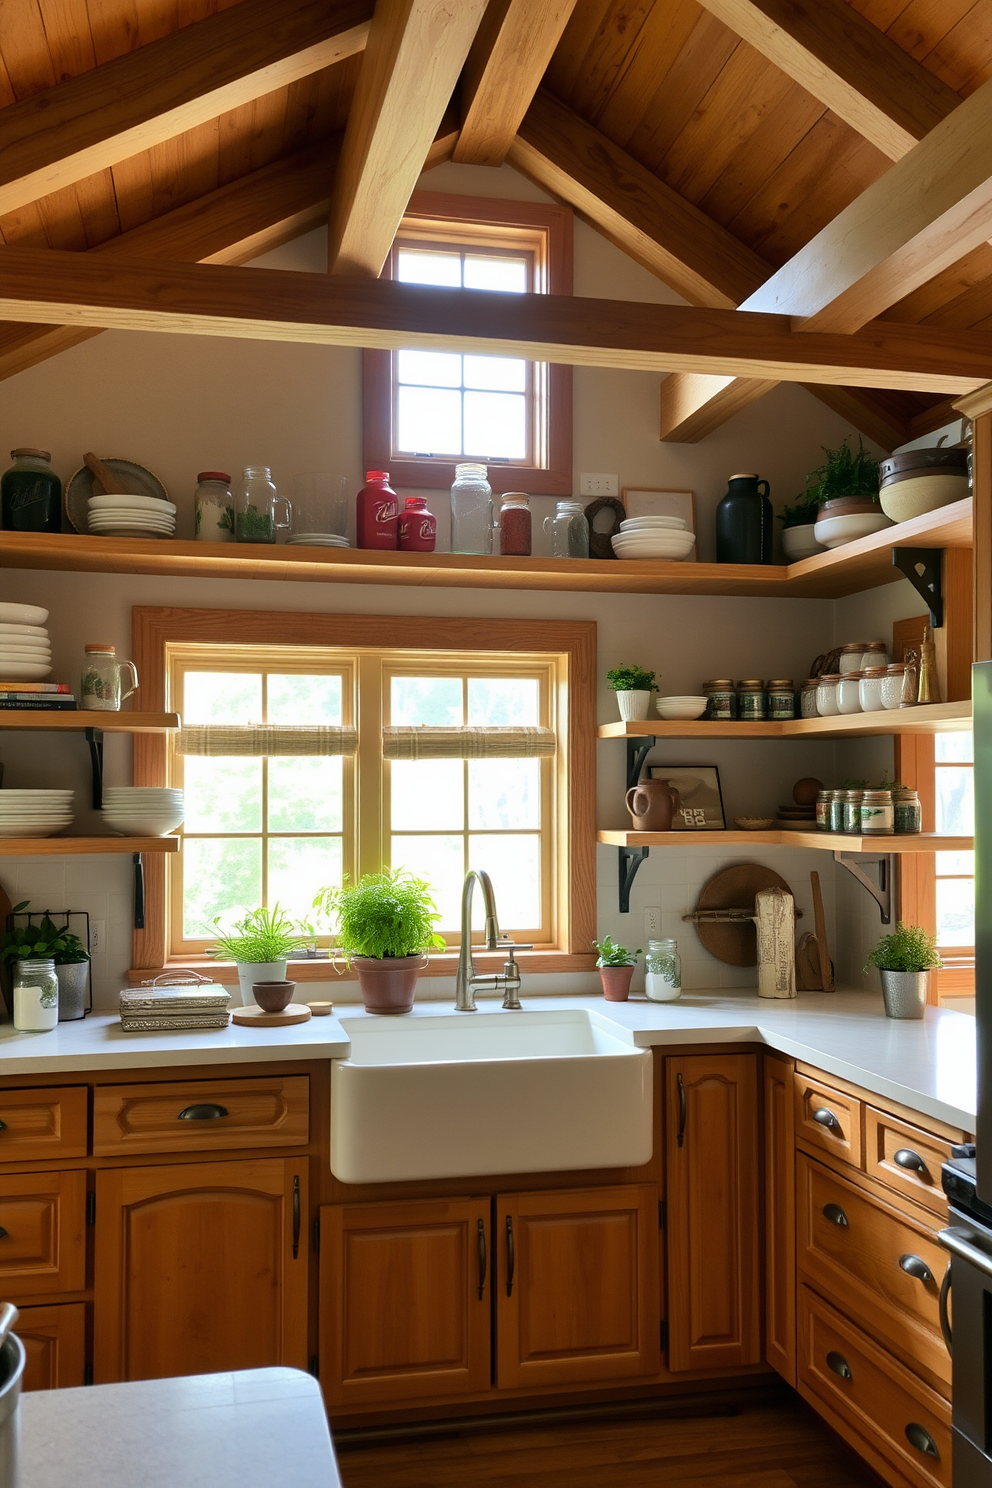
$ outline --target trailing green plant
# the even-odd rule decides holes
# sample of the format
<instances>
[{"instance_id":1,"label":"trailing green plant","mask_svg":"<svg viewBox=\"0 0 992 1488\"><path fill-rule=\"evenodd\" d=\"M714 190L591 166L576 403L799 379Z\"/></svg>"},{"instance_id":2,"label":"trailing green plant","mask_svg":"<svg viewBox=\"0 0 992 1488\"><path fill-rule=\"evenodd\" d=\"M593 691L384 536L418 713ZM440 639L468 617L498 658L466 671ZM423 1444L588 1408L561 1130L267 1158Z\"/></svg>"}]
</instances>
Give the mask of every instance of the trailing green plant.
<instances>
[{"instance_id":1,"label":"trailing green plant","mask_svg":"<svg viewBox=\"0 0 992 1488\"><path fill-rule=\"evenodd\" d=\"M821 505L830 500L845 497L858 497L877 504L879 499L879 464L864 448L863 441L859 435L857 452L853 453L847 438L837 448L822 447L826 460L807 476L807 491Z\"/></svg>"},{"instance_id":2,"label":"trailing green plant","mask_svg":"<svg viewBox=\"0 0 992 1488\"><path fill-rule=\"evenodd\" d=\"M216 943L207 950L208 955L240 963L252 963L263 964L285 960L305 943L293 921L276 903L272 908L258 908L248 913L229 931L222 930L219 916L212 921L217 928Z\"/></svg>"},{"instance_id":3,"label":"trailing green plant","mask_svg":"<svg viewBox=\"0 0 992 1488\"><path fill-rule=\"evenodd\" d=\"M314 898L313 907L337 922L336 937L347 965L354 956L374 959L400 958L445 948L445 941L434 929L440 917L429 883L402 869L385 869L379 873L364 875L356 884L324 889Z\"/></svg>"},{"instance_id":4,"label":"trailing green plant","mask_svg":"<svg viewBox=\"0 0 992 1488\"><path fill-rule=\"evenodd\" d=\"M593 941L593 947L598 952L597 967L624 966L635 966L642 950L638 948L634 953L613 940L609 935L605 935L600 941Z\"/></svg>"},{"instance_id":5,"label":"trailing green plant","mask_svg":"<svg viewBox=\"0 0 992 1488\"><path fill-rule=\"evenodd\" d=\"M90 960L89 953L79 938L66 928L56 926L46 913L39 923L15 927L0 936L0 960L51 959L58 965L76 964ZM12 914L23 913L28 907L30 901L23 901L13 908Z\"/></svg>"},{"instance_id":6,"label":"trailing green plant","mask_svg":"<svg viewBox=\"0 0 992 1488\"><path fill-rule=\"evenodd\" d=\"M848 777L840 782L838 789L847 790L864 790L869 788L867 779L852 777Z\"/></svg>"},{"instance_id":7,"label":"trailing green plant","mask_svg":"<svg viewBox=\"0 0 992 1488\"><path fill-rule=\"evenodd\" d=\"M609 686L615 691L650 691L656 687L656 675L654 671L648 671L636 666L621 666L607 671L606 675Z\"/></svg>"},{"instance_id":8,"label":"trailing green plant","mask_svg":"<svg viewBox=\"0 0 992 1488\"><path fill-rule=\"evenodd\" d=\"M870 953L865 964L866 971L871 967L894 972L922 972L940 968L943 964L937 949L935 937L921 927L908 925L899 922L893 932L883 937Z\"/></svg>"},{"instance_id":9,"label":"trailing green plant","mask_svg":"<svg viewBox=\"0 0 992 1488\"><path fill-rule=\"evenodd\" d=\"M819 498L815 492L806 491L797 495L794 505L785 505L778 515L778 519L782 524L783 530L794 527L814 524L817 518L817 514L820 503Z\"/></svg>"}]
</instances>

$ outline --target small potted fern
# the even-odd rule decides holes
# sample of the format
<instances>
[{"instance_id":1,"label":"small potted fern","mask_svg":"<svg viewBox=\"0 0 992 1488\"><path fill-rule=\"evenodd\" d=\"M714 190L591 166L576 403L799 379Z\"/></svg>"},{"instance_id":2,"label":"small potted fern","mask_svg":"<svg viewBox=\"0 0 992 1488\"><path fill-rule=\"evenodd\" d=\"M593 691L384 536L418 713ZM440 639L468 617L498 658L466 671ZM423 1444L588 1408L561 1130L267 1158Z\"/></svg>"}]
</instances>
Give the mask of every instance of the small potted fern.
<instances>
[{"instance_id":1,"label":"small potted fern","mask_svg":"<svg viewBox=\"0 0 992 1488\"><path fill-rule=\"evenodd\" d=\"M234 961L237 968L242 1001L245 1006L252 1006L255 1001L252 988L255 983L286 981L288 959L292 952L301 948L304 939L293 922L276 903L271 909L262 907L248 913L229 931L221 930L219 916L213 922L217 929L216 943L208 949L208 954L216 958Z\"/></svg>"},{"instance_id":2,"label":"small potted fern","mask_svg":"<svg viewBox=\"0 0 992 1488\"><path fill-rule=\"evenodd\" d=\"M366 1011L378 1014L408 1013L412 1010L418 976L427 967L430 950L444 950L446 941L434 930L440 917L427 882L401 869L384 869L381 873L365 875L355 885L323 889L314 900L314 907L337 922L336 938L347 964L355 967Z\"/></svg>"},{"instance_id":3,"label":"small potted fern","mask_svg":"<svg viewBox=\"0 0 992 1488\"><path fill-rule=\"evenodd\" d=\"M615 693L621 719L625 721L645 720L648 716L652 689L656 688L656 677L653 671L647 671L638 666L622 666L609 670L606 675L608 684Z\"/></svg>"},{"instance_id":4,"label":"small potted fern","mask_svg":"<svg viewBox=\"0 0 992 1488\"><path fill-rule=\"evenodd\" d=\"M601 940L592 942L598 954L597 964L605 1000L616 1002L628 1000L630 984L640 951L630 952L606 934Z\"/></svg>"},{"instance_id":5,"label":"small potted fern","mask_svg":"<svg viewBox=\"0 0 992 1488\"><path fill-rule=\"evenodd\" d=\"M934 937L918 926L909 926L899 922L895 930L881 939L869 955L864 970L874 967L879 970L886 1016L898 1019L919 1019L923 1017L928 998L930 972L942 966Z\"/></svg>"},{"instance_id":6,"label":"small potted fern","mask_svg":"<svg viewBox=\"0 0 992 1488\"><path fill-rule=\"evenodd\" d=\"M892 525L879 504L879 463L866 451L859 435L858 450L853 452L847 439L837 448L823 448L825 462L807 476L807 489L818 505L815 527L815 539L826 547L833 548L881 530Z\"/></svg>"}]
</instances>

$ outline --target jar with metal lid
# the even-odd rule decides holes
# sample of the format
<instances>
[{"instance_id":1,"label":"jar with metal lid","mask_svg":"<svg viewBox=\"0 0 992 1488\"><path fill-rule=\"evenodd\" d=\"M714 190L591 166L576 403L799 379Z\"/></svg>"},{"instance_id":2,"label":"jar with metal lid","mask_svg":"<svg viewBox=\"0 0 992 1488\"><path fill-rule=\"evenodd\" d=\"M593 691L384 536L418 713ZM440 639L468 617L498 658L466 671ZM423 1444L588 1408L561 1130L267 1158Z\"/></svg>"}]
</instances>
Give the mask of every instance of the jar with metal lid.
<instances>
[{"instance_id":1,"label":"jar with metal lid","mask_svg":"<svg viewBox=\"0 0 992 1488\"><path fill-rule=\"evenodd\" d=\"M800 716L804 719L818 717L816 698L818 682L818 678L807 678L803 683L800 696Z\"/></svg>"},{"instance_id":2,"label":"jar with metal lid","mask_svg":"<svg viewBox=\"0 0 992 1488\"><path fill-rule=\"evenodd\" d=\"M230 486L231 476L225 472L205 471L197 475L198 484L194 496L195 520L195 538L200 541L229 542L234 541L234 499Z\"/></svg>"},{"instance_id":3,"label":"jar with metal lid","mask_svg":"<svg viewBox=\"0 0 992 1488\"><path fill-rule=\"evenodd\" d=\"M49 1031L57 1027L58 1019L58 983L54 959L25 959L16 962L13 977L14 1027L19 1032Z\"/></svg>"},{"instance_id":4,"label":"jar with metal lid","mask_svg":"<svg viewBox=\"0 0 992 1488\"><path fill-rule=\"evenodd\" d=\"M894 831L894 813L892 793L889 789L865 790L862 794L860 813L862 835L891 835Z\"/></svg>"},{"instance_id":5,"label":"jar with metal lid","mask_svg":"<svg viewBox=\"0 0 992 1488\"><path fill-rule=\"evenodd\" d=\"M922 811L918 791L904 787L892 790L894 817L894 832L899 833L920 833L922 829Z\"/></svg>"},{"instance_id":6,"label":"jar with metal lid","mask_svg":"<svg viewBox=\"0 0 992 1488\"><path fill-rule=\"evenodd\" d=\"M732 720L737 718L737 692L733 679L714 679L703 683L702 692L708 699L705 717L709 719Z\"/></svg>"},{"instance_id":7,"label":"jar with metal lid","mask_svg":"<svg viewBox=\"0 0 992 1488\"><path fill-rule=\"evenodd\" d=\"M681 996L682 984L682 969L676 941L672 939L648 939L645 963L645 993L648 999L657 1002L668 1002L676 1000Z\"/></svg>"},{"instance_id":8,"label":"jar with metal lid","mask_svg":"<svg viewBox=\"0 0 992 1488\"><path fill-rule=\"evenodd\" d=\"M768 681L766 691L766 703L767 717L776 720L794 719L796 713L795 706L795 693L791 679L773 679Z\"/></svg>"},{"instance_id":9,"label":"jar with metal lid","mask_svg":"<svg viewBox=\"0 0 992 1488\"><path fill-rule=\"evenodd\" d=\"M0 477L0 524L6 530L58 533L61 529L62 505L62 488L60 480L50 466L51 453L40 449L22 447L10 450L13 465Z\"/></svg>"},{"instance_id":10,"label":"jar with metal lid","mask_svg":"<svg viewBox=\"0 0 992 1488\"><path fill-rule=\"evenodd\" d=\"M861 670L869 666L888 666L890 659L886 643L882 641L872 641L864 644Z\"/></svg>"},{"instance_id":11,"label":"jar with metal lid","mask_svg":"<svg viewBox=\"0 0 992 1488\"><path fill-rule=\"evenodd\" d=\"M847 789L840 792L843 799L843 824L842 831L848 834L861 835L861 804L864 793L863 789Z\"/></svg>"},{"instance_id":12,"label":"jar with metal lid","mask_svg":"<svg viewBox=\"0 0 992 1488\"><path fill-rule=\"evenodd\" d=\"M542 525L545 532L550 534L552 543L552 556L556 558L589 558L589 526L582 503L578 500L564 499L557 502L554 515L545 517Z\"/></svg>"},{"instance_id":13,"label":"jar with metal lid","mask_svg":"<svg viewBox=\"0 0 992 1488\"><path fill-rule=\"evenodd\" d=\"M837 685L840 680L840 674L829 673L821 675L818 681L816 697L817 701L817 715L823 717L838 716Z\"/></svg>"},{"instance_id":14,"label":"jar with metal lid","mask_svg":"<svg viewBox=\"0 0 992 1488\"><path fill-rule=\"evenodd\" d=\"M841 674L836 686L837 707L839 715L857 713L862 711L860 699L860 685L861 673L857 671L850 671Z\"/></svg>"},{"instance_id":15,"label":"jar with metal lid","mask_svg":"<svg viewBox=\"0 0 992 1488\"><path fill-rule=\"evenodd\" d=\"M766 709L764 683L762 679L742 679L737 684L738 716L741 720L756 721L766 719Z\"/></svg>"},{"instance_id":16,"label":"jar with metal lid","mask_svg":"<svg viewBox=\"0 0 992 1488\"><path fill-rule=\"evenodd\" d=\"M861 659L865 648L865 642L849 643L842 647L838 661L838 670L843 675L850 672L860 671L862 663Z\"/></svg>"},{"instance_id":17,"label":"jar with metal lid","mask_svg":"<svg viewBox=\"0 0 992 1488\"><path fill-rule=\"evenodd\" d=\"M845 829L845 791L835 788L830 794L830 799L828 805L828 830L832 833L841 834Z\"/></svg>"},{"instance_id":18,"label":"jar with metal lid","mask_svg":"<svg viewBox=\"0 0 992 1488\"><path fill-rule=\"evenodd\" d=\"M902 705L902 700L904 680L906 669L905 663L892 663L886 669L881 685L881 697L883 708L888 709L899 709Z\"/></svg>"},{"instance_id":19,"label":"jar with metal lid","mask_svg":"<svg viewBox=\"0 0 992 1488\"><path fill-rule=\"evenodd\" d=\"M521 492L512 491L502 494L498 523L499 551L502 556L529 556L531 552L532 521L528 494Z\"/></svg>"},{"instance_id":20,"label":"jar with metal lid","mask_svg":"<svg viewBox=\"0 0 992 1488\"><path fill-rule=\"evenodd\" d=\"M882 683L887 671L887 666L866 666L862 671L859 684L859 693L862 712L880 711L883 707L882 698Z\"/></svg>"},{"instance_id":21,"label":"jar with metal lid","mask_svg":"<svg viewBox=\"0 0 992 1488\"><path fill-rule=\"evenodd\" d=\"M462 462L455 465L455 480L451 488L451 552L462 554L491 554L493 550L493 491L488 481L486 465L473 462Z\"/></svg>"},{"instance_id":22,"label":"jar with metal lid","mask_svg":"<svg viewBox=\"0 0 992 1488\"><path fill-rule=\"evenodd\" d=\"M834 792L830 789L821 789L818 793L816 804L816 830L826 831L830 830L830 806Z\"/></svg>"}]
</instances>

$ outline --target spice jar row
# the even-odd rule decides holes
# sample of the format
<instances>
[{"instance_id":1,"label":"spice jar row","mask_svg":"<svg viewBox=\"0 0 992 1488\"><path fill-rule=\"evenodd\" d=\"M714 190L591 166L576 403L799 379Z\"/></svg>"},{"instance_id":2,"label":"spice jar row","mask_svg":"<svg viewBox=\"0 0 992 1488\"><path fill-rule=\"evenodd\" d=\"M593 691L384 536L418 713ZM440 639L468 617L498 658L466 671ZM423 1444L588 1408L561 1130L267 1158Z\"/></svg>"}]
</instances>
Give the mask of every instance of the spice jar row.
<instances>
[{"instance_id":1,"label":"spice jar row","mask_svg":"<svg viewBox=\"0 0 992 1488\"><path fill-rule=\"evenodd\" d=\"M917 791L894 784L877 788L857 787L819 790L816 806L816 828L825 832L865 836L921 833L922 829L921 805Z\"/></svg>"},{"instance_id":2,"label":"spice jar row","mask_svg":"<svg viewBox=\"0 0 992 1488\"><path fill-rule=\"evenodd\" d=\"M713 679L702 684L702 692L708 700L704 718L715 720L740 720L749 721L793 719L796 715L796 694L791 679L744 679L736 682L732 679Z\"/></svg>"}]
</instances>

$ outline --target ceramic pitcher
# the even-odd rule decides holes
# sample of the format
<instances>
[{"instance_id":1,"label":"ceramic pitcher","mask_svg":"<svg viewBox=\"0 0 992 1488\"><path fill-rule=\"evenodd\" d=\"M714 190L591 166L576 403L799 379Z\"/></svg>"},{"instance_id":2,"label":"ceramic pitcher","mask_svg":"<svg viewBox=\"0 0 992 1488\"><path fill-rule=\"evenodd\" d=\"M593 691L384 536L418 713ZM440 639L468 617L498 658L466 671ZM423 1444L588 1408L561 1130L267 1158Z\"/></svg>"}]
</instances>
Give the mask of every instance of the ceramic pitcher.
<instances>
[{"instance_id":1,"label":"ceramic pitcher","mask_svg":"<svg viewBox=\"0 0 992 1488\"><path fill-rule=\"evenodd\" d=\"M769 564L772 556L773 512L769 497L769 484L754 474L741 473L729 477L727 492L717 507L715 517L717 561L723 563Z\"/></svg>"},{"instance_id":2,"label":"ceramic pitcher","mask_svg":"<svg viewBox=\"0 0 992 1488\"><path fill-rule=\"evenodd\" d=\"M667 782L657 779L648 778L641 781L626 792L625 802L633 820L633 828L638 831L667 831L671 829L673 817L680 804L679 792Z\"/></svg>"}]
</instances>

